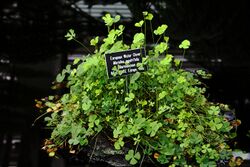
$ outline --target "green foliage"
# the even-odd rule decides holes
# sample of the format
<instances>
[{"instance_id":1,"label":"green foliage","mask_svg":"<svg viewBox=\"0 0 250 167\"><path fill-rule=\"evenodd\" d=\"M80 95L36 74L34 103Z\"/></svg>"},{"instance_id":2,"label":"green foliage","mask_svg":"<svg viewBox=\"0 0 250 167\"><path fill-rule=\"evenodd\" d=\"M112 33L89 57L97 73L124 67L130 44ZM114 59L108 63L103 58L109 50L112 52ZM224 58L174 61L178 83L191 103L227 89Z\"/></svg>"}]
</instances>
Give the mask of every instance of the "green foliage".
<instances>
[{"instance_id":1,"label":"green foliage","mask_svg":"<svg viewBox=\"0 0 250 167\"><path fill-rule=\"evenodd\" d=\"M42 109L47 111L49 115L45 119L47 126L52 129L51 137L45 146L50 154L54 156L56 149L63 148L68 148L78 150L82 149L95 139L98 134L107 135L116 150L122 150L126 152L125 158L132 166L142 160L140 155L150 156L154 155L155 161L170 166L215 166L216 162L221 159L228 159L231 155L231 150L226 142L230 139L232 126L224 117L222 111L226 105L209 102L204 94L206 89L198 78L199 76L206 77L207 75L204 71L198 71L196 75L180 68L176 68L171 65L180 66L180 60L176 60L172 55L168 53L168 44L169 38L163 35L167 29L167 25L163 24L156 29L152 35L158 35L163 37L158 40L154 47L148 50L146 55L138 66L146 65L148 70L141 73L138 72L126 77L116 77L109 80L106 72L105 53L115 52L129 49L145 47L145 33L141 32L135 34L133 40L130 45L124 44L122 37L123 32L125 28L123 25L113 26L113 24L119 22L120 16L115 16L113 19L109 13L102 18L109 29L107 36L102 40L96 37L90 41L90 44L96 47L96 51L87 57L75 59L72 66L67 66L56 78L56 82L65 84L68 88L68 92L59 97L54 96L44 100L45 105ZM143 12L144 20L135 24L135 26L140 27L153 19L153 15L147 12ZM189 40L184 40L179 47L186 50L190 45ZM75 33L71 30L66 35L67 40L75 39ZM51 147L56 148L53 152L49 151ZM120 72L116 66L117 76Z\"/></svg>"},{"instance_id":2,"label":"green foliage","mask_svg":"<svg viewBox=\"0 0 250 167\"><path fill-rule=\"evenodd\" d=\"M120 150L124 145L124 143L123 138L119 138L114 144L115 149Z\"/></svg>"},{"instance_id":3,"label":"green foliage","mask_svg":"<svg viewBox=\"0 0 250 167\"><path fill-rule=\"evenodd\" d=\"M160 26L155 30L154 29L154 34L157 35L161 35L165 32L168 27L166 24L164 24Z\"/></svg>"},{"instance_id":4,"label":"green foliage","mask_svg":"<svg viewBox=\"0 0 250 167\"><path fill-rule=\"evenodd\" d=\"M144 22L143 20L139 21L141 22L135 23L135 27L142 27L142 26Z\"/></svg>"},{"instance_id":5,"label":"green foliage","mask_svg":"<svg viewBox=\"0 0 250 167\"><path fill-rule=\"evenodd\" d=\"M206 71L201 70L197 70L196 73L204 79L208 79L211 78L211 74L204 72Z\"/></svg>"},{"instance_id":6,"label":"green foliage","mask_svg":"<svg viewBox=\"0 0 250 167\"><path fill-rule=\"evenodd\" d=\"M142 33L136 33L134 36L133 40L133 44L131 46L132 49L137 48L139 48L143 46L145 38L145 35Z\"/></svg>"},{"instance_id":7,"label":"green foliage","mask_svg":"<svg viewBox=\"0 0 250 167\"><path fill-rule=\"evenodd\" d=\"M186 40L182 41L182 42L179 46L180 49L188 49L190 46L190 41L189 40Z\"/></svg>"},{"instance_id":8,"label":"green foliage","mask_svg":"<svg viewBox=\"0 0 250 167\"><path fill-rule=\"evenodd\" d=\"M149 13L148 14L145 18L147 20L151 21L153 18L153 14Z\"/></svg>"},{"instance_id":9,"label":"green foliage","mask_svg":"<svg viewBox=\"0 0 250 167\"><path fill-rule=\"evenodd\" d=\"M104 20L106 26L110 27L115 23L116 23L120 20L120 16L118 15L116 15L113 19L109 13L102 17L103 21Z\"/></svg>"},{"instance_id":10,"label":"green foliage","mask_svg":"<svg viewBox=\"0 0 250 167\"><path fill-rule=\"evenodd\" d=\"M132 101L135 97L136 96L132 93L130 93L129 92L128 97L125 97L125 101L128 102Z\"/></svg>"},{"instance_id":11,"label":"green foliage","mask_svg":"<svg viewBox=\"0 0 250 167\"><path fill-rule=\"evenodd\" d=\"M140 153L138 152L135 153L134 150L129 150L125 157L126 160L130 162L131 165L135 165L141 157Z\"/></svg>"},{"instance_id":12,"label":"green foliage","mask_svg":"<svg viewBox=\"0 0 250 167\"><path fill-rule=\"evenodd\" d=\"M66 37L68 41L69 39L69 41L75 38L76 36L76 35L73 29L68 30L70 31L65 35L65 39Z\"/></svg>"},{"instance_id":13,"label":"green foliage","mask_svg":"<svg viewBox=\"0 0 250 167\"><path fill-rule=\"evenodd\" d=\"M98 36L96 37L90 41L90 45L95 46L96 46L99 40L99 37Z\"/></svg>"}]
</instances>

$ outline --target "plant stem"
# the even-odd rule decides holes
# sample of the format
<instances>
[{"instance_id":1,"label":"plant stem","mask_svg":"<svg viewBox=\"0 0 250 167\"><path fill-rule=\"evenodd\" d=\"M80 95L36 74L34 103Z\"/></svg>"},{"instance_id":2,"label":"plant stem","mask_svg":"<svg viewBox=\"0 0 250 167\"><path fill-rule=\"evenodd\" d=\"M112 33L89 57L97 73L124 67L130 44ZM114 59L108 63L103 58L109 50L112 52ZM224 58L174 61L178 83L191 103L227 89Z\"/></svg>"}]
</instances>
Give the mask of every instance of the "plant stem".
<instances>
[{"instance_id":1,"label":"plant stem","mask_svg":"<svg viewBox=\"0 0 250 167\"><path fill-rule=\"evenodd\" d=\"M127 94L129 93L128 84L128 77L127 75L125 79L126 81L125 89Z\"/></svg>"},{"instance_id":2,"label":"plant stem","mask_svg":"<svg viewBox=\"0 0 250 167\"><path fill-rule=\"evenodd\" d=\"M180 68L181 68L185 57L185 50L184 48L183 55L183 60L180 64Z\"/></svg>"},{"instance_id":3,"label":"plant stem","mask_svg":"<svg viewBox=\"0 0 250 167\"><path fill-rule=\"evenodd\" d=\"M140 166L138 167L142 167L142 163L143 163L145 157L145 153L143 153L143 155L142 159L140 163Z\"/></svg>"},{"instance_id":4,"label":"plant stem","mask_svg":"<svg viewBox=\"0 0 250 167\"><path fill-rule=\"evenodd\" d=\"M139 145L139 141L136 146L135 153L136 153Z\"/></svg>"},{"instance_id":5,"label":"plant stem","mask_svg":"<svg viewBox=\"0 0 250 167\"><path fill-rule=\"evenodd\" d=\"M156 98L155 105L156 109L155 107L156 113L158 110L158 103L157 94L158 94L156 89Z\"/></svg>"},{"instance_id":6,"label":"plant stem","mask_svg":"<svg viewBox=\"0 0 250 167\"><path fill-rule=\"evenodd\" d=\"M155 45L157 45L160 40L162 36L162 34L158 39Z\"/></svg>"},{"instance_id":7,"label":"plant stem","mask_svg":"<svg viewBox=\"0 0 250 167\"><path fill-rule=\"evenodd\" d=\"M51 112L46 112L44 113L35 119L33 123L32 124L33 127L37 121L42 117Z\"/></svg>"},{"instance_id":8,"label":"plant stem","mask_svg":"<svg viewBox=\"0 0 250 167\"><path fill-rule=\"evenodd\" d=\"M153 42L154 44L154 36L153 32L152 23L150 19L150 25L151 33Z\"/></svg>"},{"instance_id":9,"label":"plant stem","mask_svg":"<svg viewBox=\"0 0 250 167\"><path fill-rule=\"evenodd\" d=\"M94 146L93 150L89 159L89 163L90 162L94 153L96 146L98 135L95 140Z\"/></svg>"},{"instance_id":10,"label":"plant stem","mask_svg":"<svg viewBox=\"0 0 250 167\"><path fill-rule=\"evenodd\" d=\"M144 29L145 39L144 44L145 42L145 48L146 46L146 35L147 37L146 30L146 21L144 17Z\"/></svg>"},{"instance_id":11,"label":"plant stem","mask_svg":"<svg viewBox=\"0 0 250 167\"><path fill-rule=\"evenodd\" d=\"M84 44L77 40L78 39L73 38L73 40L82 46L90 53L92 52L84 45Z\"/></svg>"}]
</instances>

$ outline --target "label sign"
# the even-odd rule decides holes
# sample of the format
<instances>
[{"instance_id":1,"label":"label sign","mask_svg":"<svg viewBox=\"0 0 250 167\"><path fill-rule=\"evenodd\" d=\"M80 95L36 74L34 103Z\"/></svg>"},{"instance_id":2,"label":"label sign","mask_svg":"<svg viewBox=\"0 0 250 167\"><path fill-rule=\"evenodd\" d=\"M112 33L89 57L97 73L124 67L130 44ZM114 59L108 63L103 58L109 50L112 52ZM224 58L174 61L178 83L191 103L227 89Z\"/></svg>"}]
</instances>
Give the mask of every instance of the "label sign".
<instances>
[{"instance_id":1,"label":"label sign","mask_svg":"<svg viewBox=\"0 0 250 167\"><path fill-rule=\"evenodd\" d=\"M137 72L141 72L146 71L146 66L142 66L142 58L145 54L145 50L143 49L136 49L132 50L123 51L119 52L116 52L108 54L105 55L106 61L106 66L109 79L110 78L118 76L122 76L132 74Z\"/></svg>"}]
</instances>

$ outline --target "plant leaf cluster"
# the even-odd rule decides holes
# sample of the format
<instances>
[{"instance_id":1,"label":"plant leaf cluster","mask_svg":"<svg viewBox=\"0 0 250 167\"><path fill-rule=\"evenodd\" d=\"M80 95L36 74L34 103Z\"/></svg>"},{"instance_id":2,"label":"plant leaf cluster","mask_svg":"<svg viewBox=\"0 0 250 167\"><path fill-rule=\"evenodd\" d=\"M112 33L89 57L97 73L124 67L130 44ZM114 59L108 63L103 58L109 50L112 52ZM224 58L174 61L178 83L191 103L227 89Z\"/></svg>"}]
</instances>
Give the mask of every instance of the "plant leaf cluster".
<instances>
[{"instance_id":1,"label":"plant leaf cluster","mask_svg":"<svg viewBox=\"0 0 250 167\"><path fill-rule=\"evenodd\" d=\"M154 160L161 164L167 164L170 166L216 166L217 160L228 159L231 157L231 150L227 143L230 137L232 127L223 115L220 105L208 101L204 94L206 90L197 76L197 74L191 73L180 68L180 61L168 53L169 45L169 37L164 36L168 26L164 24L151 31L154 38L159 38L154 47L149 49L143 60L142 64L148 67L147 71L140 73L136 73L126 77L116 77L109 80L106 73L105 53L109 53L124 50L144 47L146 34L141 29L145 24L153 19L153 14L144 11L143 16L143 20L135 24L135 27L139 27L138 32L134 36L133 41L129 44L125 44L122 39L122 35L125 28L123 25L115 26L121 17L116 15L113 19L110 14L106 14L103 19L108 29L108 33L106 37L101 40L97 37L90 41L91 45L96 47L94 53L87 57L79 58L74 61L73 65L69 65L57 76L56 82L66 84L68 91L55 100L54 98L44 100L45 107L49 114L45 119L46 125L52 129L51 137L45 145L49 153L52 147L53 152L60 148L65 148L78 151L87 146L100 133L107 135L116 150L128 148L125 158L131 165L137 164L144 160L143 157L155 158ZM184 40L179 47L185 50L190 46L189 40ZM68 40L75 38L75 33L71 29L66 36ZM199 71L199 74L205 76L205 72Z\"/></svg>"}]
</instances>

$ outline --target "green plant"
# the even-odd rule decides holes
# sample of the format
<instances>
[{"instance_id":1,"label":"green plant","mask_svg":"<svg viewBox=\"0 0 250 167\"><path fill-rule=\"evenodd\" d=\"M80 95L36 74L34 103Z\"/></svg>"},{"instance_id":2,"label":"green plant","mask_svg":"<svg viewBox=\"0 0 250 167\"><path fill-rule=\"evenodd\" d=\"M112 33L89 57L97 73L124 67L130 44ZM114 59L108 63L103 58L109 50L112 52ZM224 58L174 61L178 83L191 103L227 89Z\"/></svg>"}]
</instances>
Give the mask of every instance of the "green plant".
<instances>
[{"instance_id":1,"label":"green plant","mask_svg":"<svg viewBox=\"0 0 250 167\"><path fill-rule=\"evenodd\" d=\"M44 119L48 127L52 129L51 137L44 143L44 149L53 157L58 149L68 148L72 152L79 151L86 146L100 134L106 135L117 150L128 148L125 158L129 163L133 165L143 161L145 157L154 158L154 161L171 166L216 166L217 160L229 159L231 155L231 150L227 143L231 136L232 125L224 118L222 110L227 109L227 105L209 102L204 94L206 90L198 77L207 78L211 76L203 71L199 71L195 74L182 69L180 61L168 53L169 45L169 38L164 34L168 26L164 24L153 30L151 22L153 15L147 12L143 12L143 20L135 23L135 27L139 27L139 32L135 34L131 44L124 44L122 36L125 29L124 25L114 26L119 20L119 16L112 18L110 14L106 14L103 19L108 29L108 35L100 42L98 37L91 40L90 44L95 47L94 53L89 56L75 59L72 65L68 65L56 78L57 84L65 84L69 91L61 96L56 95L37 101L42 111L46 110L48 116ZM119 76L119 70L114 78L109 79L106 73L105 54L125 50L145 47L147 22L151 28L152 40L158 39L153 48L149 48L146 55L138 66L146 65L149 69L143 73L138 72L126 77ZM189 40L184 40L178 47L184 51L189 48L190 44ZM72 29L65 37L69 40L76 40L76 35Z\"/></svg>"}]
</instances>

